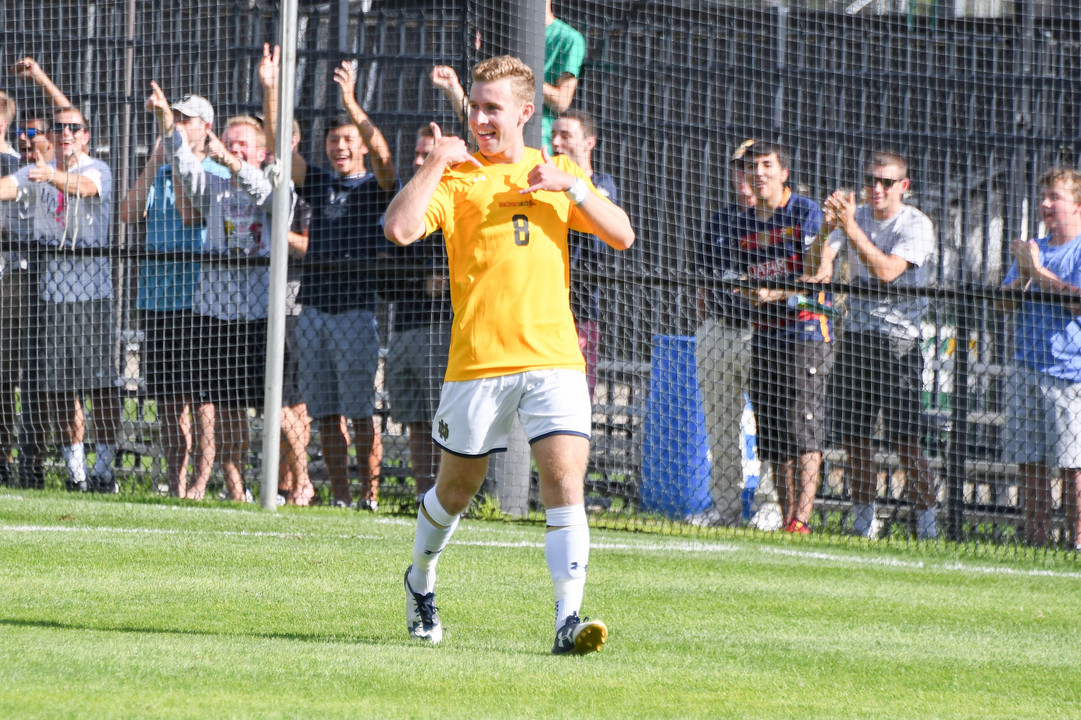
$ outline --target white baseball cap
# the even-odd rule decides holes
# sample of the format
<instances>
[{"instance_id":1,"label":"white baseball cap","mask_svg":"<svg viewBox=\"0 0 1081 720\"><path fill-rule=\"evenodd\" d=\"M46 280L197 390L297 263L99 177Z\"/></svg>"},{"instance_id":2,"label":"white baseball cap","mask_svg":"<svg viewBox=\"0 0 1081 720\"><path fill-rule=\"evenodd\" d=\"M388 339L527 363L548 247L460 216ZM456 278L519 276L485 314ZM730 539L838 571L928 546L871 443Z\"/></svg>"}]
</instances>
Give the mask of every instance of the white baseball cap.
<instances>
[{"instance_id":1,"label":"white baseball cap","mask_svg":"<svg viewBox=\"0 0 1081 720\"><path fill-rule=\"evenodd\" d=\"M188 94L172 104L171 108L189 117L198 117L208 124L212 124L214 117L214 111L209 101L205 98L201 96L193 94Z\"/></svg>"}]
</instances>

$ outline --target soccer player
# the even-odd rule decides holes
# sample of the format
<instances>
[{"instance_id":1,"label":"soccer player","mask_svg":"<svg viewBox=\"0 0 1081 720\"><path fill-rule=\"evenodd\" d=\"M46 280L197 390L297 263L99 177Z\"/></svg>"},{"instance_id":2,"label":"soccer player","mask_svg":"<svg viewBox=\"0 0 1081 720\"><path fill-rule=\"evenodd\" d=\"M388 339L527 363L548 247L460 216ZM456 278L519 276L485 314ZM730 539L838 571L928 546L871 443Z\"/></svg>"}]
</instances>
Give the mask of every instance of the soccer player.
<instances>
[{"instance_id":1,"label":"soccer player","mask_svg":"<svg viewBox=\"0 0 1081 720\"><path fill-rule=\"evenodd\" d=\"M443 449L436 487L424 495L418 515L413 561L405 576L408 630L412 637L437 644L443 635L434 597L437 559L483 480L490 453L504 450L514 414L518 413L536 459L547 522L546 559L554 583L556 636L553 654L599 651L608 634L602 621L579 620L589 553L589 533L584 505L583 480L588 459L591 412L582 357L569 304L569 228L596 235L615 249L627 249L635 237L626 213L597 193L583 170L565 158L524 146L524 125L534 113L535 80L532 71L517 58L502 55L474 66L469 103L469 125L480 149L472 156L461 138L443 137L435 124L436 147L386 211L386 237L403 246L442 228L447 248L454 322L447 373L432 436Z\"/></svg>"},{"instance_id":2,"label":"soccer player","mask_svg":"<svg viewBox=\"0 0 1081 720\"><path fill-rule=\"evenodd\" d=\"M853 533L872 539L876 534L875 499L877 492L877 470L873 461L872 439L879 410L883 413L885 433L899 457L917 513L917 536L928 539L937 538L934 475L917 439L921 420L922 358L919 346L921 320L929 304L927 298L889 294L888 288L923 287L926 283L926 263L934 251L934 229L929 217L903 200L910 186L907 161L895 152L875 152L866 179L869 203L857 208L854 193L836 191L825 202L826 211L836 219L837 228L829 238L835 251L848 244L854 283L885 290L881 297L852 297L835 375L841 413L838 419L851 473L850 484L853 503Z\"/></svg>"}]
</instances>

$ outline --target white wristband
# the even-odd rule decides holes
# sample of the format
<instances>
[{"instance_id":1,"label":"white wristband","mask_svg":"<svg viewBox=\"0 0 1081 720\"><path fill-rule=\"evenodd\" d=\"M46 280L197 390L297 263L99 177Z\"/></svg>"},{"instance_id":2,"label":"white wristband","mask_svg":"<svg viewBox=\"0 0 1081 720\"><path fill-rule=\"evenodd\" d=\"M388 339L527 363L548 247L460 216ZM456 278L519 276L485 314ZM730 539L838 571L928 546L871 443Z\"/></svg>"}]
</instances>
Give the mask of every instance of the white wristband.
<instances>
[{"instance_id":1,"label":"white wristband","mask_svg":"<svg viewBox=\"0 0 1081 720\"><path fill-rule=\"evenodd\" d=\"M576 178L574 182L565 192L569 199L576 205L580 205L585 202L589 195L589 189L585 181L581 178Z\"/></svg>"}]
</instances>

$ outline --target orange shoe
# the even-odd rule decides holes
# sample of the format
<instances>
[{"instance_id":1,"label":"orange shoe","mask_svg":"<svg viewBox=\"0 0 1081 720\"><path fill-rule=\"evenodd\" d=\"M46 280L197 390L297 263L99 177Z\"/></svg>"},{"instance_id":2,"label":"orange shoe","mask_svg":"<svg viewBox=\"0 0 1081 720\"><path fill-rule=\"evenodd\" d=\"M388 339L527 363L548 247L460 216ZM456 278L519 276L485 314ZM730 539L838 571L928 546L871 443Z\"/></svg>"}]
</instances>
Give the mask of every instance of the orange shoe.
<instances>
[{"instance_id":1,"label":"orange shoe","mask_svg":"<svg viewBox=\"0 0 1081 720\"><path fill-rule=\"evenodd\" d=\"M811 529L803 522L793 517L783 529L784 532L803 535L807 535L811 534Z\"/></svg>"}]
</instances>

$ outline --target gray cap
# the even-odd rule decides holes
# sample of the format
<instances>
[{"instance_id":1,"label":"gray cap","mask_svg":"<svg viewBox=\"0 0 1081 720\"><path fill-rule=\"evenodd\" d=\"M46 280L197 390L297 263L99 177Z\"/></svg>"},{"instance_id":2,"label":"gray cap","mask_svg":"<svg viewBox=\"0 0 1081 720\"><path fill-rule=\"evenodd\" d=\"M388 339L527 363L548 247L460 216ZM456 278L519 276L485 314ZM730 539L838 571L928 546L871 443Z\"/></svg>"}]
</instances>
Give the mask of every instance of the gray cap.
<instances>
[{"instance_id":1,"label":"gray cap","mask_svg":"<svg viewBox=\"0 0 1081 720\"><path fill-rule=\"evenodd\" d=\"M214 111L209 101L200 95L188 94L172 104L171 108L189 117L198 117L208 124L212 124L214 117Z\"/></svg>"}]
</instances>

